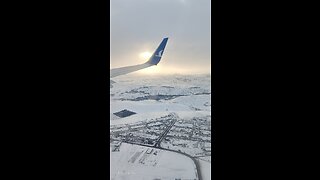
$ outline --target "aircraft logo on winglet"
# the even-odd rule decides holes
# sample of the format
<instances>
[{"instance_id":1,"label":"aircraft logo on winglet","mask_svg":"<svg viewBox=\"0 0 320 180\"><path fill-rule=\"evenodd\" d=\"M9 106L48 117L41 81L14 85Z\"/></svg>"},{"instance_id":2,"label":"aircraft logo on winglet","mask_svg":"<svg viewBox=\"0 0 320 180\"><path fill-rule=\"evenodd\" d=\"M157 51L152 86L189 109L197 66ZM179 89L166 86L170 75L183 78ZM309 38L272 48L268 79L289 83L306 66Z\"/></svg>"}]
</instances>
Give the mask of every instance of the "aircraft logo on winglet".
<instances>
[{"instance_id":1,"label":"aircraft logo on winglet","mask_svg":"<svg viewBox=\"0 0 320 180\"><path fill-rule=\"evenodd\" d=\"M162 50L160 51L159 51L158 55L154 55L157 57L162 57L163 50Z\"/></svg>"}]
</instances>

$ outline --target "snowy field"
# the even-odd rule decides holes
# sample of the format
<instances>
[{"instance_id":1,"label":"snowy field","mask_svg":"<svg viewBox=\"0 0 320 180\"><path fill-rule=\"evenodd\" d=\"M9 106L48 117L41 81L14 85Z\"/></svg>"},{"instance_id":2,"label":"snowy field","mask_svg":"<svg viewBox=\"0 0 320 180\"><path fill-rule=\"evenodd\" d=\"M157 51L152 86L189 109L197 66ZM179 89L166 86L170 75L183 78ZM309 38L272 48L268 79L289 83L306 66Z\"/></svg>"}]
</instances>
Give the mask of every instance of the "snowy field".
<instances>
[{"instance_id":1,"label":"snowy field","mask_svg":"<svg viewBox=\"0 0 320 180\"><path fill-rule=\"evenodd\" d=\"M201 138L209 143L211 152L211 129L202 128L201 124L193 127L199 127L199 129L188 129L187 125L194 126L191 124L183 124L180 126L185 126L185 131L180 132L179 121L184 122L191 121L194 117L199 119L204 118L211 123L211 75L178 75L150 77L132 75L134 76L121 76L111 79L117 83L112 84L110 96L110 123L112 127L120 127L124 128L128 125L151 122L158 118L166 116L173 113L177 116L177 122L168 133L168 135L191 133L193 138L201 137L193 133L199 132L203 133ZM147 147L122 143L119 151L110 151L111 155L111 179L115 180L122 179L180 179L198 179L194 161L185 155L164 150L154 149L158 155L145 153L152 147ZM196 140L171 139L161 142L161 147L170 149L186 153L192 156L203 156L203 150L199 149L202 145ZM196 160L200 168L202 180L210 179L211 175L210 169L211 165L211 154L205 157L197 157ZM125 109L137 113L128 117L120 118L113 114ZM177 148L172 146L173 143L180 144L188 144L185 148L181 147ZM138 132L131 133L137 136ZM206 133L210 135L205 138ZM155 120L155 123L161 123Z\"/></svg>"},{"instance_id":2,"label":"snowy field","mask_svg":"<svg viewBox=\"0 0 320 180\"><path fill-rule=\"evenodd\" d=\"M211 180L211 163L206 161L204 161L200 159L199 158L198 162L200 166L202 179L205 180Z\"/></svg>"},{"instance_id":3,"label":"snowy field","mask_svg":"<svg viewBox=\"0 0 320 180\"><path fill-rule=\"evenodd\" d=\"M109 153L112 153L110 166L111 170L111 180L148 180L159 179L163 180L186 179L191 180L198 179L196 174L195 165L191 159L187 157L173 152L161 150L158 149L123 143L122 144L119 151L115 152L111 152L111 148Z\"/></svg>"},{"instance_id":4,"label":"snowy field","mask_svg":"<svg viewBox=\"0 0 320 180\"><path fill-rule=\"evenodd\" d=\"M171 76L146 77L136 76L122 76L112 79L117 82L112 85L110 99L111 99L110 106L110 112L111 125L129 123L141 121L147 121L154 118L170 114L172 112L176 113L181 117L194 117L198 116L211 115L211 79L210 75L195 75L193 76L173 75ZM138 113L120 120L112 114L122 110L126 109Z\"/></svg>"}]
</instances>

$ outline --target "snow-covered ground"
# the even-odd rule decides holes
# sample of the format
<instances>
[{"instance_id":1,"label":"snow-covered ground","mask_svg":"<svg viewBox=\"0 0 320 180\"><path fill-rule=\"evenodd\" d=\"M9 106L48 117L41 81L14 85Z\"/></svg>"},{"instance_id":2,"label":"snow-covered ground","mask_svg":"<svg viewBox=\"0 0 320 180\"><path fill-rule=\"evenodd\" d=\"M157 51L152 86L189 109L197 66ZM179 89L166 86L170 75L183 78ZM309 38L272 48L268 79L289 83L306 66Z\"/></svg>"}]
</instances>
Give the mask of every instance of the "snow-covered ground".
<instances>
[{"instance_id":1,"label":"snow-covered ground","mask_svg":"<svg viewBox=\"0 0 320 180\"><path fill-rule=\"evenodd\" d=\"M111 171L111 175L110 180L116 180L118 179L123 180L148 180L159 179L163 180L184 179L198 179L196 173L196 167L194 163L190 158L180 154L173 152L161 150L153 148L123 143L122 143L120 147L120 151L111 152L111 148L110 147L111 159L110 165Z\"/></svg>"},{"instance_id":2,"label":"snow-covered ground","mask_svg":"<svg viewBox=\"0 0 320 180\"><path fill-rule=\"evenodd\" d=\"M197 159L199 166L200 164L201 173L200 171L202 179L205 180L210 180L211 178L211 163L200 159Z\"/></svg>"},{"instance_id":3,"label":"snow-covered ground","mask_svg":"<svg viewBox=\"0 0 320 180\"><path fill-rule=\"evenodd\" d=\"M110 89L110 122L111 126L125 128L123 125L130 125L142 123L151 122L158 118L166 116L173 113L179 118L173 129L174 131L169 131L168 134L172 134L183 135L183 131L179 134L178 128L188 126L186 132L191 133L193 125L192 119L205 117L206 121L211 121L211 75L172 75L170 76L121 76L111 79L115 82ZM181 154L163 150L159 151L157 155L146 154L148 147L134 145L130 145L123 143L120 148L120 152L111 152L111 179L172 179L197 179L195 173L196 172L193 161L188 157ZM169 147L174 150L189 153L189 155L200 156L204 154L196 140L181 140L174 139L175 143L183 143L187 144L185 148L172 147L171 140L166 142L161 141L161 148ZM201 171L202 179L206 180L211 178L210 168L211 164L210 157L198 157L208 161L198 160ZM137 114L122 118L117 117L113 113L124 110L124 108ZM210 134L211 128L200 125L197 127L202 131L204 135ZM202 139L211 141L211 136L205 137L203 135ZM178 124L182 120L190 121L191 124L186 123ZM194 138L201 136L194 134ZM163 124L157 121L154 123ZM141 161L142 163L138 162L142 159L146 159ZM189 135L185 133L186 138ZM154 127L153 131L156 131Z\"/></svg>"},{"instance_id":4,"label":"snow-covered ground","mask_svg":"<svg viewBox=\"0 0 320 180\"><path fill-rule=\"evenodd\" d=\"M137 77L125 76L121 76L112 80L116 81L110 89L111 92L110 97L111 100L110 105L110 112L111 125L131 122L144 121L150 118L163 116L173 112L177 113L182 117L194 117L195 113L201 115L208 114L206 115L211 115L211 88L210 81L211 79L209 75L198 75L192 76L175 75L171 76L147 77L135 76ZM130 111L136 112L137 114L124 118L120 120L112 114L124 109L128 109Z\"/></svg>"}]
</instances>

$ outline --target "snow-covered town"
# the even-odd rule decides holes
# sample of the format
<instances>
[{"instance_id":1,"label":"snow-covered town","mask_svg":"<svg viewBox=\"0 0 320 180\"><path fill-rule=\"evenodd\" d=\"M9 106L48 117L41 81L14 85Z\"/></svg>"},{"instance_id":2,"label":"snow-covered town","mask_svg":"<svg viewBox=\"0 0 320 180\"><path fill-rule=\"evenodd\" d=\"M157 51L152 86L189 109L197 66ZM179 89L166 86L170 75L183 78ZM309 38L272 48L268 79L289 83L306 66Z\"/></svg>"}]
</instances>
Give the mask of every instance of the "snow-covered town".
<instances>
[{"instance_id":1,"label":"snow-covered town","mask_svg":"<svg viewBox=\"0 0 320 180\"><path fill-rule=\"evenodd\" d=\"M110 131L110 143L119 142L124 142L134 144L138 144L153 147L157 147L166 149L170 149L180 151L188 154L194 157L199 156L211 156L211 123L210 116L199 117L190 119L180 119L173 114L169 114L169 115L162 117L146 122L141 122L133 124L127 124L123 125L111 126Z\"/></svg>"},{"instance_id":2,"label":"snow-covered town","mask_svg":"<svg viewBox=\"0 0 320 180\"><path fill-rule=\"evenodd\" d=\"M110 138L111 170L111 179L190 179L203 180L210 179L211 155L211 99L210 76L206 75L199 75L187 76L177 75L170 78L166 77L134 78L120 77L111 89ZM164 168L162 172L160 168Z\"/></svg>"}]
</instances>

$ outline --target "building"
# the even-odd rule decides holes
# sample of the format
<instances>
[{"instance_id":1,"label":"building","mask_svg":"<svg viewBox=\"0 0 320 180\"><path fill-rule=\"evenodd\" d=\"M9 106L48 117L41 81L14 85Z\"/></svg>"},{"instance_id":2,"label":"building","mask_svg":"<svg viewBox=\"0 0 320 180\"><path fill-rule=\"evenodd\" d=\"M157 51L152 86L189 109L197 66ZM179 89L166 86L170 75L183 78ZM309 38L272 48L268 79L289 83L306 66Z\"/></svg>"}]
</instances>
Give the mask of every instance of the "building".
<instances>
[{"instance_id":1,"label":"building","mask_svg":"<svg viewBox=\"0 0 320 180\"><path fill-rule=\"evenodd\" d=\"M146 152L147 154L151 154L153 151L153 149L149 148L148 149Z\"/></svg>"},{"instance_id":2,"label":"building","mask_svg":"<svg viewBox=\"0 0 320 180\"><path fill-rule=\"evenodd\" d=\"M120 141L112 141L114 142L110 142L112 143L110 144L112 152L119 151L120 151L120 147L122 142Z\"/></svg>"}]
</instances>

